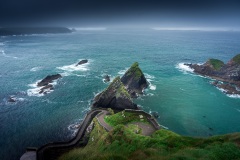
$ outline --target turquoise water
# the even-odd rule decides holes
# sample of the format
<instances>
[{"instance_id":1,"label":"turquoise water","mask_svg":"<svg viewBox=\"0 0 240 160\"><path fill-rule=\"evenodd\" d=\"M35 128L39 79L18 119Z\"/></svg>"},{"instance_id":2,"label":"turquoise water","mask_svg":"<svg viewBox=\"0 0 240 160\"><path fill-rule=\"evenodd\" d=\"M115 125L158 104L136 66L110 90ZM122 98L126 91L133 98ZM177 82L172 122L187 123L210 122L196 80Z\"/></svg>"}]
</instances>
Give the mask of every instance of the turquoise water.
<instances>
[{"instance_id":1,"label":"turquoise water","mask_svg":"<svg viewBox=\"0 0 240 160\"><path fill-rule=\"evenodd\" d=\"M108 73L112 78L123 73L133 62L137 61L151 84L143 96L135 100L147 112L156 111L160 114L159 123L173 131L183 135L207 137L208 136L236 132L240 132L240 98L230 98L210 84L210 79L198 76L179 68L179 63L188 62L201 63L210 58L217 58L226 62L236 54L240 52L240 32L209 32L187 31L165 31L143 30L118 30L109 29L101 31L80 31L69 34L18 36L0 37L0 44L0 149L0 156L2 160L17 159L25 151L25 147L38 147L49 142L67 140L71 138L76 130L74 125L81 121L89 107L95 95L109 85L102 82L102 76ZM38 89L33 85L47 75L61 73L64 77L56 82L54 91L44 96L34 93ZM90 59L89 64L78 67L73 66L81 59ZM11 104L7 102L8 96L15 96L18 102Z\"/></svg>"}]
</instances>

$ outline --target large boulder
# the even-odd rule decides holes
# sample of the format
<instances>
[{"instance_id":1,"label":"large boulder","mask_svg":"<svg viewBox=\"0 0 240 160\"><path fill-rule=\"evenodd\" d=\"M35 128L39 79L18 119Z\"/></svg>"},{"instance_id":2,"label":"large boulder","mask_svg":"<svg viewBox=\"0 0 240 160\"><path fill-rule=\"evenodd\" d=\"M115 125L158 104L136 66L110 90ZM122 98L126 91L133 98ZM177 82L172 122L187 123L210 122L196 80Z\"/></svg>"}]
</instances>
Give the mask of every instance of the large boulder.
<instances>
[{"instance_id":1,"label":"large boulder","mask_svg":"<svg viewBox=\"0 0 240 160\"><path fill-rule=\"evenodd\" d=\"M118 110L125 109L138 109L137 105L132 101L131 97L121 81L119 76L113 80L113 81L106 89L95 97L94 100L92 107L93 108L105 108L120 109Z\"/></svg>"},{"instance_id":2,"label":"large boulder","mask_svg":"<svg viewBox=\"0 0 240 160\"><path fill-rule=\"evenodd\" d=\"M137 94L141 94L143 93L143 89L147 87L148 85L148 83L143 73L139 67L138 63L136 61L126 72L122 77L121 80L122 82L125 86L132 97L136 97Z\"/></svg>"},{"instance_id":3,"label":"large boulder","mask_svg":"<svg viewBox=\"0 0 240 160\"><path fill-rule=\"evenodd\" d=\"M62 77L60 74L57 74L53 75L49 75L39 82L38 82L37 86L39 87L44 86L50 85L48 84L53 82L53 81L58 79Z\"/></svg>"}]
</instances>

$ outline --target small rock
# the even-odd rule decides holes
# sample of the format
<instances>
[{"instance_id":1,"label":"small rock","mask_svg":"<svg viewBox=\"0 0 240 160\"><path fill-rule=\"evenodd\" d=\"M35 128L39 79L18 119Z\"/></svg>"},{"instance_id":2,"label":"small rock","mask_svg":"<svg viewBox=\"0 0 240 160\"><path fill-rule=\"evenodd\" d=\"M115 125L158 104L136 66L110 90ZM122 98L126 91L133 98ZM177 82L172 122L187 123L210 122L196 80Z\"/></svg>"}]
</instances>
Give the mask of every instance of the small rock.
<instances>
[{"instance_id":1,"label":"small rock","mask_svg":"<svg viewBox=\"0 0 240 160\"><path fill-rule=\"evenodd\" d=\"M105 75L104 78L104 82L109 82L110 80L110 76L109 75Z\"/></svg>"},{"instance_id":2,"label":"small rock","mask_svg":"<svg viewBox=\"0 0 240 160\"><path fill-rule=\"evenodd\" d=\"M76 66L81 65L89 62L87 61L89 60L84 59L86 60L82 60L76 64Z\"/></svg>"},{"instance_id":3,"label":"small rock","mask_svg":"<svg viewBox=\"0 0 240 160\"><path fill-rule=\"evenodd\" d=\"M9 97L8 102L9 102L13 103L17 101L16 100L14 97Z\"/></svg>"},{"instance_id":4,"label":"small rock","mask_svg":"<svg viewBox=\"0 0 240 160\"><path fill-rule=\"evenodd\" d=\"M54 82L52 81L58 79L62 77L60 74L56 74L54 75L49 75L46 77L36 85L39 87L44 86L50 85L48 84L50 83Z\"/></svg>"}]
</instances>

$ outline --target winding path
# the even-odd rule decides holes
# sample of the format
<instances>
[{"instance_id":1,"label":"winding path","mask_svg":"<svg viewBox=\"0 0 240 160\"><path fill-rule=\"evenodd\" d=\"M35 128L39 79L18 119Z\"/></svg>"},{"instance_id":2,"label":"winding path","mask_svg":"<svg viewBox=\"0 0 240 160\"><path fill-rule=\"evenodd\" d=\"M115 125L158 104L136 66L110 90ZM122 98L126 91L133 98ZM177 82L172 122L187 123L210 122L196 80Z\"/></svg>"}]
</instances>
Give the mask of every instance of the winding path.
<instances>
[{"instance_id":1,"label":"winding path","mask_svg":"<svg viewBox=\"0 0 240 160\"><path fill-rule=\"evenodd\" d=\"M109 132L110 131L114 128L112 127L105 122L104 118L109 112L105 110L103 111L96 116L98 121L101 126L105 128L105 130Z\"/></svg>"},{"instance_id":2,"label":"winding path","mask_svg":"<svg viewBox=\"0 0 240 160\"><path fill-rule=\"evenodd\" d=\"M87 114L84 119L84 120L80 126L80 127L75 137L69 141L67 142L57 142L49 143L43 146L42 146L34 151L33 149L27 149L26 153L24 153L20 159L21 160L50 160L55 159L62 154L63 151L67 151L73 148L74 147L81 146L80 142L82 139L87 128L93 119L96 115L103 111L107 111L104 109L94 109L87 113Z\"/></svg>"},{"instance_id":3,"label":"winding path","mask_svg":"<svg viewBox=\"0 0 240 160\"><path fill-rule=\"evenodd\" d=\"M104 116L108 113L107 109L99 108L98 109L94 109L88 112L80 126L79 130L74 138L67 142L55 142L49 143L37 149L35 148L27 148L27 151L21 156L20 160L55 160L65 152L69 151L75 147L84 147L87 143L87 142L83 142L83 139L85 132L87 128L95 117L97 117L97 119L100 125L104 127L107 131L111 131L113 128L104 121ZM151 124L153 128L149 132L145 133L147 135L159 129L160 129L160 127L156 120L149 114L143 111L139 110L127 110L125 111L139 113L145 115ZM80 142L82 142L84 143L80 143ZM146 129L149 127L145 128Z\"/></svg>"}]
</instances>

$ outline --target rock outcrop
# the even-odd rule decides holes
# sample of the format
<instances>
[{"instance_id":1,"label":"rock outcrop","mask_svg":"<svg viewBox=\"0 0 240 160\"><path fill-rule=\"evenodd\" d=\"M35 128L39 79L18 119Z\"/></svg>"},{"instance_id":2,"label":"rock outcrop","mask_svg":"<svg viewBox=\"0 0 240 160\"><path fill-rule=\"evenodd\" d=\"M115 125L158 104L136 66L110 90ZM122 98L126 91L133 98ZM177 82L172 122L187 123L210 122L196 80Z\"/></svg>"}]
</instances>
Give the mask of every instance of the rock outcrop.
<instances>
[{"instance_id":1,"label":"rock outcrop","mask_svg":"<svg viewBox=\"0 0 240 160\"><path fill-rule=\"evenodd\" d=\"M121 78L122 83L124 84L132 98L137 96L137 94L141 94L143 93L143 89L147 87L148 85L148 83L143 73L139 67L138 63L136 61L126 72Z\"/></svg>"},{"instance_id":2,"label":"rock outcrop","mask_svg":"<svg viewBox=\"0 0 240 160\"><path fill-rule=\"evenodd\" d=\"M195 70L193 71L204 76L208 76L218 80L227 82L235 84L238 86L240 86L240 54L231 59L227 64L224 64L221 60L211 59L207 61L207 62L202 65L196 64L185 64L187 65L193 69Z\"/></svg>"},{"instance_id":3,"label":"rock outcrop","mask_svg":"<svg viewBox=\"0 0 240 160\"><path fill-rule=\"evenodd\" d=\"M104 78L104 82L110 82L110 76L109 75L105 75Z\"/></svg>"},{"instance_id":4,"label":"rock outcrop","mask_svg":"<svg viewBox=\"0 0 240 160\"><path fill-rule=\"evenodd\" d=\"M53 90L53 88L54 90L53 85L49 84L41 88L39 94L43 94L41 93L46 94L47 93L46 90Z\"/></svg>"},{"instance_id":5,"label":"rock outcrop","mask_svg":"<svg viewBox=\"0 0 240 160\"><path fill-rule=\"evenodd\" d=\"M106 89L95 97L94 100L92 107L93 108L104 108L121 109L138 109L137 105L132 101L131 97L121 81L120 77L118 75L113 81Z\"/></svg>"},{"instance_id":6,"label":"rock outcrop","mask_svg":"<svg viewBox=\"0 0 240 160\"><path fill-rule=\"evenodd\" d=\"M11 96L10 96L8 100L8 102L15 103L16 102L16 98L15 98Z\"/></svg>"},{"instance_id":7,"label":"rock outcrop","mask_svg":"<svg viewBox=\"0 0 240 160\"><path fill-rule=\"evenodd\" d=\"M226 64L225 65L222 61L215 59L210 59L205 63L203 65L195 64L184 64L186 65L193 69L195 73L205 76L208 76L215 79L219 81L225 82L226 83L222 83L214 82L213 85L214 85L225 90L227 94L239 94L239 92L236 88L240 88L240 54L239 54L234 57Z\"/></svg>"},{"instance_id":8,"label":"rock outcrop","mask_svg":"<svg viewBox=\"0 0 240 160\"><path fill-rule=\"evenodd\" d=\"M82 60L76 64L76 66L81 65L89 62L87 61L89 60L84 59L86 60Z\"/></svg>"},{"instance_id":9,"label":"rock outcrop","mask_svg":"<svg viewBox=\"0 0 240 160\"><path fill-rule=\"evenodd\" d=\"M60 74L56 74L54 75L49 75L42 80L43 81L38 82L37 86L39 87L44 86L50 85L48 84L53 82L53 81L58 79L62 77Z\"/></svg>"},{"instance_id":10,"label":"rock outcrop","mask_svg":"<svg viewBox=\"0 0 240 160\"><path fill-rule=\"evenodd\" d=\"M58 79L62 77L60 74L56 74L54 75L49 75L46 77L41 81L37 83L37 86L40 87L39 94L45 94L50 93L48 92L54 89L54 88L52 84L51 84L53 81Z\"/></svg>"}]
</instances>

